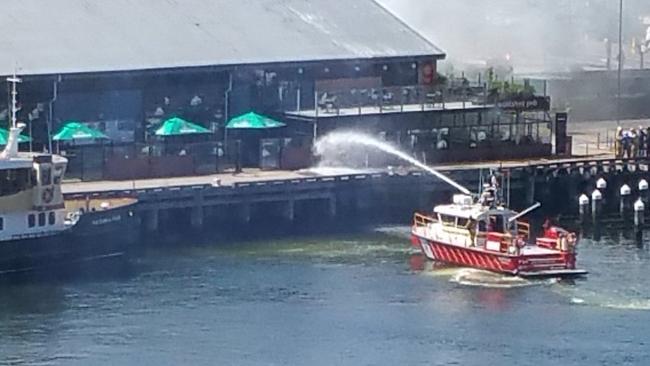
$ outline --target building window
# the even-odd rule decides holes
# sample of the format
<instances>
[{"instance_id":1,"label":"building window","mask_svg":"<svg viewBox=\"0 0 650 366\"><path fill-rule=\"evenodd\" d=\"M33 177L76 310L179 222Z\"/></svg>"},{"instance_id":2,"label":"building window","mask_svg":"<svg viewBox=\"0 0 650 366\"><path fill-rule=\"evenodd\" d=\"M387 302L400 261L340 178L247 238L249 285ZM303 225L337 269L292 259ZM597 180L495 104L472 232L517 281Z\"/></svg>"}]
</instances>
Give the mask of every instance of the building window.
<instances>
[{"instance_id":1,"label":"building window","mask_svg":"<svg viewBox=\"0 0 650 366\"><path fill-rule=\"evenodd\" d=\"M42 212L38 214L38 225L41 226L45 226L46 221L46 217L45 213Z\"/></svg>"},{"instance_id":2,"label":"building window","mask_svg":"<svg viewBox=\"0 0 650 366\"><path fill-rule=\"evenodd\" d=\"M48 219L48 224L50 225L54 225L56 222L56 217L54 212L49 212Z\"/></svg>"},{"instance_id":3,"label":"building window","mask_svg":"<svg viewBox=\"0 0 650 366\"><path fill-rule=\"evenodd\" d=\"M35 225L35 215L33 214L29 214L28 217L28 226L29 228L33 228Z\"/></svg>"},{"instance_id":4,"label":"building window","mask_svg":"<svg viewBox=\"0 0 650 366\"><path fill-rule=\"evenodd\" d=\"M2 217L0 217L0 231L4 230L4 218Z\"/></svg>"}]
</instances>

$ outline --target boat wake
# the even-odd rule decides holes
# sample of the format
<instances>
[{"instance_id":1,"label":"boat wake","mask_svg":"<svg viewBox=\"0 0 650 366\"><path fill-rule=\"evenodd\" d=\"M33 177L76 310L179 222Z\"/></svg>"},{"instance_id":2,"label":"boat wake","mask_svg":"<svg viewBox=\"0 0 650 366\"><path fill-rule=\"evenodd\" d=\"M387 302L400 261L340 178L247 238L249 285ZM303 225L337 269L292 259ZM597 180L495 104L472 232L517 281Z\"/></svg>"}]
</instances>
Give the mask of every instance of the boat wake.
<instances>
[{"instance_id":1,"label":"boat wake","mask_svg":"<svg viewBox=\"0 0 650 366\"><path fill-rule=\"evenodd\" d=\"M611 295L577 288L565 289L567 288L559 290L561 294L569 297L570 303L581 306L596 307L619 310L637 310L646 311L650 310L650 298L635 298L621 294Z\"/></svg>"},{"instance_id":2,"label":"boat wake","mask_svg":"<svg viewBox=\"0 0 650 366\"><path fill-rule=\"evenodd\" d=\"M497 288L506 289L545 285L549 285L557 282L557 279L531 280L509 275L500 274L483 270L471 268L442 266L437 268L435 264L421 272L428 276L449 278L449 281L463 286L489 288Z\"/></svg>"},{"instance_id":3,"label":"boat wake","mask_svg":"<svg viewBox=\"0 0 650 366\"><path fill-rule=\"evenodd\" d=\"M456 274L451 277L450 281L466 286L493 288L517 288L544 285L551 284L558 281L554 279L542 280L530 280L515 276L508 275L504 275L492 272L469 268L460 268Z\"/></svg>"}]
</instances>

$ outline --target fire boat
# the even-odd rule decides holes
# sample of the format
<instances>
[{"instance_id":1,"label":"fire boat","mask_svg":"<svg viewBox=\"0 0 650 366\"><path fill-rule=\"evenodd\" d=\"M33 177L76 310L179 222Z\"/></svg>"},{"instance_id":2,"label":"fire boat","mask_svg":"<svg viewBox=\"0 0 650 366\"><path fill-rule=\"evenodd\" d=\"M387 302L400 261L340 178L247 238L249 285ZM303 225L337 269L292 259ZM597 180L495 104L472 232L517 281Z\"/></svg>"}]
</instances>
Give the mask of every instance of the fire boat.
<instances>
[{"instance_id":1,"label":"fire boat","mask_svg":"<svg viewBox=\"0 0 650 366\"><path fill-rule=\"evenodd\" d=\"M447 182L451 183L465 193L454 195L451 204L435 206L432 213L428 214L415 213L411 234L412 244L420 249L428 259L449 264L480 269L505 274L523 277L568 277L586 275L587 271L576 267L577 246L578 242L576 234L545 222L543 236L531 240L530 224L521 220L524 216L541 206L539 202L519 213L504 206L498 198L496 181L485 185L482 193L475 197L465 188L445 177Z\"/></svg>"}]
</instances>

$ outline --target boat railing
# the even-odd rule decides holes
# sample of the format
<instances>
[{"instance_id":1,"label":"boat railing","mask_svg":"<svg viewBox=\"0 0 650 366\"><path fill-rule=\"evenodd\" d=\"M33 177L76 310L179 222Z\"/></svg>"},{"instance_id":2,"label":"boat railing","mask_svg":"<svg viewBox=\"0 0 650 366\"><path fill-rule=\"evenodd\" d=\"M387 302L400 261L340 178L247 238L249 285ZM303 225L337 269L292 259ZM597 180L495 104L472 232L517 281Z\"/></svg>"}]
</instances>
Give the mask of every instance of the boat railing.
<instances>
[{"instance_id":1,"label":"boat railing","mask_svg":"<svg viewBox=\"0 0 650 366\"><path fill-rule=\"evenodd\" d=\"M414 216L414 226L417 227L425 227L429 225L437 222L437 220L432 217L425 215L417 213Z\"/></svg>"},{"instance_id":2,"label":"boat railing","mask_svg":"<svg viewBox=\"0 0 650 366\"><path fill-rule=\"evenodd\" d=\"M517 228L517 232L518 236L522 236L526 239L530 239L530 224L522 221L518 221L516 222Z\"/></svg>"}]
</instances>

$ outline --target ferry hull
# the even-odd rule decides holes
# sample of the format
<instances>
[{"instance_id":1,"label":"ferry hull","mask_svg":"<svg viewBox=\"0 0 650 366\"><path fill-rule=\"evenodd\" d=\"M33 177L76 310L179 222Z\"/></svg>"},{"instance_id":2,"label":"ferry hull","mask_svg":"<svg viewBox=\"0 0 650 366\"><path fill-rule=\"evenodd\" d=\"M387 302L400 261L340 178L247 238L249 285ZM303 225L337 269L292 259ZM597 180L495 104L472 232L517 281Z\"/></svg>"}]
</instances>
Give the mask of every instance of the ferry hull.
<instances>
[{"instance_id":1,"label":"ferry hull","mask_svg":"<svg viewBox=\"0 0 650 366\"><path fill-rule=\"evenodd\" d=\"M420 248L423 253L428 259L460 266L476 268L504 274L515 275L522 277L567 277L588 274L585 270L575 268L575 255L571 253L558 253L550 255L524 256L513 256L502 253L493 252L472 248L466 248L434 241L412 233L412 241L413 245Z\"/></svg>"},{"instance_id":2,"label":"ferry hull","mask_svg":"<svg viewBox=\"0 0 650 366\"><path fill-rule=\"evenodd\" d=\"M131 207L125 207L108 210L92 212L82 215L77 224L69 230L59 234L46 237L14 240L0 242L0 275L24 272L57 267L66 267L76 262L123 255L136 242L139 225L139 219L133 212Z\"/></svg>"}]
</instances>

